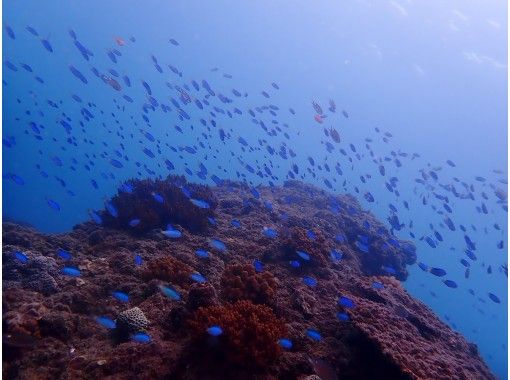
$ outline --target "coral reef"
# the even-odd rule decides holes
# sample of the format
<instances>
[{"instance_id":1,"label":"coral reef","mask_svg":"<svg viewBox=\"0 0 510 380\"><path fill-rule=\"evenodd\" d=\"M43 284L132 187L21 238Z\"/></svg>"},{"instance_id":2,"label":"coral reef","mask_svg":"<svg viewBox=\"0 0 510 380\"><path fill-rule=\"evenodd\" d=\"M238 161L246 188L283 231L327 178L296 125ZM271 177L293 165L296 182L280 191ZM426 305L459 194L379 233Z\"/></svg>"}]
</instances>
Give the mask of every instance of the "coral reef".
<instances>
[{"instance_id":1,"label":"coral reef","mask_svg":"<svg viewBox=\"0 0 510 380\"><path fill-rule=\"evenodd\" d=\"M196 184L188 184L184 177L170 176L163 180L156 179L134 180L128 181L110 201L114 211L113 214L108 207L100 213L105 226L124 229L136 233L141 233L157 228L166 229L168 223L177 224L193 232L204 231L208 224L207 216L212 216L216 205L216 201L212 192L207 186ZM193 203L192 198L207 202L208 208L199 207ZM138 223L132 223L135 219Z\"/></svg>"},{"instance_id":2,"label":"coral reef","mask_svg":"<svg viewBox=\"0 0 510 380\"><path fill-rule=\"evenodd\" d=\"M399 282L407 277L406 266L416 260L415 247L410 243L399 239L351 196L330 194L312 186L293 181L282 187L259 187L255 190L241 183L228 182L213 188L198 187L174 178L163 181L133 181L133 194L121 193L112 200L121 217L116 219L103 215L105 224L86 222L63 234L42 234L30 227L8 222L3 223L3 374L6 379L108 378L117 379L313 379L318 377L322 379L494 379L475 347L444 323L425 305L411 297ZM98 324L97 315L115 320L125 336L142 329L150 336L150 343L135 342L128 336L116 340L117 332ZM190 230L178 239L169 239L149 229L164 228L169 214L183 219L170 221ZM152 217L151 227L135 233L123 223L136 214L137 207ZM175 209L163 218L158 212L163 206L153 204L151 192L160 192ZM227 251L210 250L207 257L197 257L196 249L207 249L212 238L224 241ZM210 201L211 209L197 209L181 190L183 185L195 198ZM79 268L80 277L72 277L61 273L65 266ZM356 307L346 308L337 303L340 296L350 298ZM126 303L112 297L112 291L122 291L130 296ZM160 285L171 286L179 296L172 298L162 292ZM212 336L206 330L213 325L220 325L223 334ZM278 345L279 338L290 338L292 346L289 350ZM216 225L206 228L207 216L214 209ZM310 329L317 330L322 338L313 340L306 332ZM73 256L66 260L57 254L61 247ZM265 234L264 226L278 232L276 237ZM296 250L306 251L311 260L298 256ZM199 272L203 280L195 281L189 276ZM348 320L337 318L339 312L347 314ZM374 280L385 286L374 290ZM383 269L389 267L395 271L393 276ZM314 279L317 283L304 283L307 277ZM263 265L254 270L254 259Z\"/></svg>"},{"instance_id":3,"label":"coral reef","mask_svg":"<svg viewBox=\"0 0 510 380\"><path fill-rule=\"evenodd\" d=\"M254 303L263 304L273 304L276 291L276 281L273 275L268 272L257 273L252 265L246 264L233 264L226 267L222 275L221 284L222 295L225 300L232 302L240 300L249 300Z\"/></svg>"},{"instance_id":4,"label":"coral reef","mask_svg":"<svg viewBox=\"0 0 510 380\"><path fill-rule=\"evenodd\" d=\"M189 323L195 338L202 341L208 338L207 329L212 326L221 326L223 334L218 337L219 342L212 347L204 345L207 355L212 355L215 360L225 360L228 364L257 369L263 368L275 362L282 353L282 350L277 343L278 339L286 335L286 327L282 320L278 319L269 307L262 305L255 305L250 301L245 300L223 306L212 306L204 308L199 308Z\"/></svg>"},{"instance_id":5,"label":"coral reef","mask_svg":"<svg viewBox=\"0 0 510 380\"><path fill-rule=\"evenodd\" d=\"M149 261L143 273L143 277L147 280L156 279L180 285L189 282L190 275L193 271L191 267L175 258L171 256L165 256Z\"/></svg>"}]
</instances>

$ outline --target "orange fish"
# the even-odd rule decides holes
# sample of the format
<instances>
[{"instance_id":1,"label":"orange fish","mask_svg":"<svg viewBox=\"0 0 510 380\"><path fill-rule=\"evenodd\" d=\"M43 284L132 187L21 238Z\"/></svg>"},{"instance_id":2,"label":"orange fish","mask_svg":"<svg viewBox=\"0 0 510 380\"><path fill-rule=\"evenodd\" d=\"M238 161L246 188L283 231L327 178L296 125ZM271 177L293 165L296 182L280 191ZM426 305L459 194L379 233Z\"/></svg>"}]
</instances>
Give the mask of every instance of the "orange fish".
<instances>
[{"instance_id":1,"label":"orange fish","mask_svg":"<svg viewBox=\"0 0 510 380\"><path fill-rule=\"evenodd\" d=\"M321 124L322 124L323 120L322 116L318 114L314 116L315 121L316 121Z\"/></svg>"},{"instance_id":2,"label":"orange fish","mask_svg":"<svg viewBox=\"0 0 510 380\"><path fill-rule=\"evenodd\" d=\"M124 46L125 44L125 40L120 37L115 37L115 39L116 43L120 46Z\"/></svg>"}]
</instances>

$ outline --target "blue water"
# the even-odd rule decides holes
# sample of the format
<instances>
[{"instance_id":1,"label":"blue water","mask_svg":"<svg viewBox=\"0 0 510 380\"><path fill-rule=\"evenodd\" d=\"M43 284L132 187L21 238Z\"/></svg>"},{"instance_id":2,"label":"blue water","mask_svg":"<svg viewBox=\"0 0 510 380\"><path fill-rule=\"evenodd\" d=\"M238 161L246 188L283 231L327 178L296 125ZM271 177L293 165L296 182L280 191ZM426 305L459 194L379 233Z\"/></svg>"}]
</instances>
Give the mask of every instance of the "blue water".
<instances>
[{"instance_id":1,"label":"blue water","mask_svg":"<svg viewBox=\"0 0 510 380\"><path fill-rule=\"evenodd\" d=\"M408 238L414 232L419 261L445 269L458 288L446 288L441 279L412 266L405 285L409 292L429 305L443 320L477 344L482 355L497 377L507 378L507 279L500 266L507 263L507 215L491 186L507 191L507 4L501 1L359 1L344 2L322 1L255 2L153 1L63 2L47 1L4 2L3 64L3 218L27 222L46 232L68 231L73 225L88 219L88 209L100 209L126 178L184 173L191 181L212 183L209 176L245 180L255 184L282 184L295 163L303 180L340 193L352 193L381 219L389 217L388 203L395 205L400 222L407 224L396 236ZM205 90L195 91L189 81L206 79L216 94L221 93L233 100L229 105L212 96L209 103L224 110L240 109L244 114L231 117L215 112L216 128L211 125L210 107L202 111L192 102L184 107L174 86L188 84L190 97L204 100ZM465 257L466 243L458 225L463 224L478 248L467 280L459 260ZM448 196L456 231L451 233L442 223L445 210L433 192ZM267 134L246 111L271 104L280 108L273 117L267 109L255 116L270 130L282 128L274 134ZM150 103L142 79L150 85L154 99L173 109L165 114L160 108L143 113L143 105ZM68 29L75 31L78 40L94 54L87 62L74 45ZM422 170L435 170L440 180L428 179L429 188L415 182ZM434 250L420 237L433 235L430 223L444 238ZM92 67L121 83L118 92L91 72ZM459 193L472 193L475 200L458 198L437 184L454 184ZM324 135L323 128L336 127L343 141L338 145ZM315 121L312 99L320 104L327 116L321 125ZM191 119L180 120L170 97L175 98ZM384 186L391 176L398 178L398 197ZM398 169L391 152L409 154ZM85 85L70 72L71 64L88 79ZM205 180L196 175L201 163L209 170ZM115 48L121 53L114 64L106 53ZM283 143L296 157L278 155ZM257 176L258 166L263 173L267 165L273 178ZM329 98L337 104L336 114L327 111ZM379 158L385 164L386 176L378 174ZM489 300L488 291L500 297L500 305ZM164 73L157 72L150 55L155 56ZM157 142L150 142L139 130L150 132ZM45 49L40 39L48 39L54 52ZM369 190L376 200L370 204L363 196ZM87 122L82 114L83 107L94 115ZM72 128L68 134L60 122L67 119ZM124 165L119 169L109 164L113 157ZM182 71L182 77L171 72L168 63ZM58 203L60 212L48 206L48 199ZM121 76L129 75L132 87L126 87ZM6 35L6 25L15 32L15 40ZM30 34L25 27L35 27L40 37ZM171 172L165 167L166 158L176 167ZM147 147L156 155L152 159L142 152ZM334 152L326 151L325 140L334 145ZM365 146L368 137L375 163ZM224 142L219 137L220 128L228 134ZM461 184L462 180L475 187L468 191ZM385 132L393 134L387 143L382 140ZM119 47L114 38L121 37L126 44ZM118 79L107 71L112 68L121 75ZM334 165L338 162L344 174L338 175ZM196 154L181 148L196 146ZM485 203L488 214L476 209ZM21 63L29 64L33 72L23 69ZM323 181L328 178L334 189L329 189ZM371 174L366 185L359 178ZM244 96L236 97L231 90L235 88ZM352 142L361 158L349 149ZM248 143L246 148L238 141L241 136ZM456 164L455 169L445 163L448 159ZM73 93L82 99L81 104L72 98ZM52 100L59 108L51 107L46 100ZM210 132L199 121L204 117ZM170 37L178 41L178 47L169 42ZM476 181L476 175L486 178L485 182ZM496 246L503 239L504 249ZM269 100L260 93L267 90ZM272 156L266 146L276 150ZM326 162L332 171L323 170ZM122 95L133 98L131 104ZM11 70L6 60L18 70Z\"/></svg>"}]
</instances>

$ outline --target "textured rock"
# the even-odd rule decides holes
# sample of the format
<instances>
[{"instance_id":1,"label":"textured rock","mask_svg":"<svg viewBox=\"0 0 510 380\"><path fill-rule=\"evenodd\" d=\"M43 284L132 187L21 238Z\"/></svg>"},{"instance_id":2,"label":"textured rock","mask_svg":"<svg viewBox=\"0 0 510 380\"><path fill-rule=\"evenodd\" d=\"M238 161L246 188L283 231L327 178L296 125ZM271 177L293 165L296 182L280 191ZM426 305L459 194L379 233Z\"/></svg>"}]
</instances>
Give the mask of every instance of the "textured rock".
<instances>
[{"instance_id":1,"label":"textured rock","mask_svg":"<svg viewBox=\"0 0 510 380\"><path fill-rule=\"evenodd\" d=\"M3 223L3 374L6 379L106 378L119 379L298 379L318 377L324 379L494 379L473 345L438 319L428 307L411 297L395 278L386 275L383 266L393 267L399 280L407 278L406 266L417 260L413 244L395 238L387 228L370 213L361 209L354 197L330 195L319 189L293 181L282 187L258 188L261 197L256 199L245 184L230 182L210 190L217 204L214 213L218 225L192 231L184 226L175 224L184 233L180 239L167 239L157 231L132 233L117 225L110 229L88 222L76 226L67 234L44 235L29 227L10 223ZM243 298L257 298L262 293L261 304L251 306L283 323L278 334L251 334L244 326L262 326L247 315L248 323L235 322L230 301L246 302ZM127 334L144 329L151 337L151 344L140 344L127 339L118 340L95 320L96 316L118 317L117 322ZM230 312L230 322L246 333L231 341L233 334L215 339L203 332L207 322L222 321L222 309ZM258 281L252 270L228 275L233 281L222 281L226 269L235 265L248 266L256 259L263 261L267 280ZM71 265L78 266L83 274L79 279L64 276L59 272L65 264L56 254L59 247L72 252ZM223 254L212 249L208 258L198 258L194 250L208 248L210 238L221 239L228 248ZM281 333L294 342L291 350L279 350L273 338ZM161 293L160 285L170 285L181 294L181 301L173 301ZM356 307L344 311L336 302L341 295L354 299ZM113 290L126 291L130 297L128 306L110 297ZM312 327L322 334L321 342L313 342L304 332ZM196 284L188 275L199 272L208 280L205 284ZM14 251L24 251L30 259L26 264L14 259ZM275 240L262 234L263 227L271 227L279 233ZM361 252L356 244L362 234L367 241L368 253ZM351 321L341 323L335 315L340 311L348 312ZM317 279L317 286L312 288L303 283L303 275ZM312 260L299 259L295 250L307 250ZM334 262L330 256L332 248L342 253L342 259ZM258 359L245 365L252 350L257 350ZM231 348L242 342L242 354L236 356ZM373 280L384 283L384 290L372 289ZM136 254L142 255L143 264L137 267L133 261ZM259 349L269 335L270 350ZM235 228L230 225L233 217L241 222L241 227ZM291 260L301 260L300 268L289 266ZM222 289L227 284L235 291L230 295ZM308 238L309 229L315 236L315 240ZM253 281L247 288L242 281ZM210 310L201 316L199 310Z\"/></svg>"}]
</instances>

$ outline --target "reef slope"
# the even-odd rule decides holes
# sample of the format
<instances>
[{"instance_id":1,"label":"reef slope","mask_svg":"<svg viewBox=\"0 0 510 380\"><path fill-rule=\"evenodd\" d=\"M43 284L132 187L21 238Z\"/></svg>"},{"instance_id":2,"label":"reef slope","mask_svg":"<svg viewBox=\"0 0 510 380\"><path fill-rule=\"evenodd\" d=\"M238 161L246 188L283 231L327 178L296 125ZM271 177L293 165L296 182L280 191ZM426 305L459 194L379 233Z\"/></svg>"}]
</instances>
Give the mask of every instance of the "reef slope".
<instances>
[{"instance_id":1,"label":"reef slope","mask_svg":"<svg viewBox=\"0 0 510 380\"><path fill-rule=\"evenodd\" d=\"M211 212L217 223L201 230L188 230L176 223L172 226L182 232L182 238L170 239L157 230L133 233L126 227L109 228L90 222L78 225L69 233L48 235L15 223L3 223L3 374L6 379L295 379L315 375L324 380L335 379L495 379L473 345L438 319L428 307L411 297L399 282L407 277L406 266L415 262L416 256L412 243L396 239L372 214L363 210L354 198L346 195L334 196L314 187L290 181L282 187L259 187L255 191L240 183L228 182L211 189L215 207ZM120 337L97 323L95 316L107 316L115 320L121 312L137 306L151 323L147 330L152 342L145 344ZM222 324L223 334L215 338L205 332L208 323ZM181 295L180 300L174 300L162 294L161 285L169 286ZM61 272L65 266L75 266L82 272L79 277L64 276ZM129 302L123 303L112 297L113 290L129 293ZM292 349L284 349L275 342L280 338L289 338L293 344ZM222 252L210 244L212 238L221 240L228 248ZM206 278L205 284L196 283L189 276L197 271ZM71 252L72 258L67 262L56 253L59 248ZM316 330L322 335L319 341L306 335L307 328ZM29 260L25 263L16 258L15 251L23 251ZM254 259L265 265L261 274L253 269ZM196 255L196 249L208 250L209 256L205 258ZM316 286L304 283L305 275L316 279ZM355 306L339 303L339 297L347 297ZM262 231L265 226L274 229L276 237ZM140 265L135 264L136 254L144 260ZM309 259L297 255L296 251L306 252ZM190 225L204 225L199 221L188 221ZM384 286L374 289L374 281ZM299 268L289 263L298 262Z\"/></svg>"}]
</instances>

